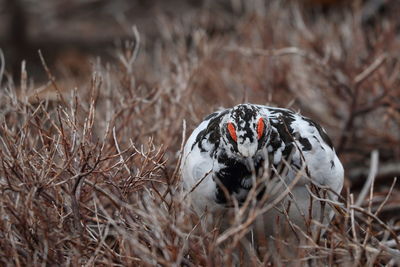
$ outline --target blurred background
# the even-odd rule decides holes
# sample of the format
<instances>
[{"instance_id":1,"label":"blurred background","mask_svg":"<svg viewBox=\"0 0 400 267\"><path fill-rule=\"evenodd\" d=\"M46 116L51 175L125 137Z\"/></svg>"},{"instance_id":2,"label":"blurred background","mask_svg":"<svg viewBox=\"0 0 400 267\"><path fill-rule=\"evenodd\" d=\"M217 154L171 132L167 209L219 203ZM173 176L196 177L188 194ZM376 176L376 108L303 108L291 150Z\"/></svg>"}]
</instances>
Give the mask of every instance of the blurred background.
<instances>
[{"instance_id":1,"label":"blurred background","mask_svg":"<svg viewBox=\"0 0 400 267\"><path fill-rule=\"evenodd\" d=\"M173 19L188 24L193 28L203 28L208 36L230 34L234 31L239 19L243 16L263 12L265 8L274 9L273 5L264 5L262 1L218 0L214 1L206 0L171 0L167 1L157 0L56 0L0 0L0 45L5 54L7 65L7 71L11 72L14 78L20 74L21 60L27 60L27 68L35 79L40 80L45 78L37 51L41 49L49 65L59 72L63 71L76 76L83 75L91 70L86 61L99 55L109 60L113 55L117 40L124 40L131 37L131 26L136 25L140 32L145 49L149 49L163 37L163 22ZM353 9L358 6L363 26L368 27L377 27L382 19L396 16L399 6L398 1L381 0L356 0L352 1L334 0L298 0L296 1L282 1L282 3L293 2L299 5L306 14L306 19L312 19L319 15L329 16L333 13L342 13Z\"/></svg>"}]
</instances>

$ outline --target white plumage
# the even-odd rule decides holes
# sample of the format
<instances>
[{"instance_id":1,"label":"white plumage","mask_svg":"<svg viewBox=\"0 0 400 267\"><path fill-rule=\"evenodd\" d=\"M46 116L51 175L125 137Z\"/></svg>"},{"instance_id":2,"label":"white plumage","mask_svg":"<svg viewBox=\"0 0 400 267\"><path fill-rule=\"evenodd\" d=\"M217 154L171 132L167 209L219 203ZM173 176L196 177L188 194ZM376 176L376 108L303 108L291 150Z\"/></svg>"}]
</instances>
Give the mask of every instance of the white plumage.
<instances>
[{"instance_id":1,"label":"white plumage","mask_svg":"<svg viewBox=\"0 0 400 267\"><path fill-rule=\"evenodd\" d=\"M333 214L332 209L320 201L310 197L311 183L326 190L326 194L322 196L321 189L314 192L321 197L335 201L343 186L343 167L337 156L329 138L323 129L315 122L294 112L287 109L249 104L242 104L229 109L222 110L209 115L193 132L185 145L181 168L184 190L188 193L195 211L200 215L207 211L211 218L220 214L228 214L233 212L235 203L239 206L245 202L253 186L257 184L257 201L267 200L263 205L267 205L282 195L290 184L296 179L296 183L275 207L271 209L261 216L256 224L266 234L272 234L285 220L284 208L288 211L290 221L304 229L307 224L307 218L320 220L321 215L323 223L329 222ZM229 225L230 216L224 216L224 225Z\"/></svg>"}]
</instances>

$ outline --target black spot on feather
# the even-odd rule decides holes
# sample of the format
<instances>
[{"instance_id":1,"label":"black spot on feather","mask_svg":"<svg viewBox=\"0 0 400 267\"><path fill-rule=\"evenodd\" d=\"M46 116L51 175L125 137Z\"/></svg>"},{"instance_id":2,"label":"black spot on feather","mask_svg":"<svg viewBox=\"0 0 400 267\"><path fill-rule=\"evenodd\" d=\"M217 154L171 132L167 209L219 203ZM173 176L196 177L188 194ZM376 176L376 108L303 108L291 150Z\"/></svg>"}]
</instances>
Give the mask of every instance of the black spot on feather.
<instances>
[{"instance_id":1,"label":"black spot on feather","mask_svg":"<svg viewBox=\"0 0 400 267\"><path fill-rule=\"evenodd\" d=\"M298 139L300 143L303 147L302 148L303 151L310 151L312 148L312 146L308 139L309 138L305 138L299 137Z\"/></svg>"},{"instance_id":2,"label":"black spot on feather","mask_svg":"<svg viewBox=\"0 0 400 267\"><path fill-rule=\"evenodd\" d=\"M308 122L310 126L311 126L315 127L318 131L322 139L329 147L333 149L333 145L331 139L329 137L319 124L308 118L304 117L302 117L302 119Z\"/></svg>"}]
</instances>

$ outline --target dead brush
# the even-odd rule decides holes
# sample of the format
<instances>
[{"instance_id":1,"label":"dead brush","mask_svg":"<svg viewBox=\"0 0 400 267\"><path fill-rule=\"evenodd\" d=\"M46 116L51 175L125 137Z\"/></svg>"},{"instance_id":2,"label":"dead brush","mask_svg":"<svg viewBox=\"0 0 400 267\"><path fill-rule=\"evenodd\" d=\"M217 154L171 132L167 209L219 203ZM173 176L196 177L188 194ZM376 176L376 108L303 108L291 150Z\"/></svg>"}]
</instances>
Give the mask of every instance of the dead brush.
<instances>
[{"instance_id":1,"label":"dead brush","mask_svg":"<svg viewBox=\"0 0 400 267\"><path fill-rule=\"evenodd\" d=\"M132 40L115 52L116 62L95 61L87 82L83 82L77 87L68 87L46 67L49 82L45 87L57 97L30 94L35 88L23 63L19 85L11 79L0 51L0 265L34 265L179 266L262 265L397 266L400 261L399 188L394 177L399 175L399 99L400 94L397 21L390 17L378 25L379 31L361 24L359 7L353 7L328 16L314 15L307 19L305 7L291 1L245 1L232 1L234 13L219 5L214 9L201 8L198 13L176 18L159 17L160 44L140 50L137 45L150 42L134 28ZM207 114L218 107L236 104L245 101L295 108L321 122L332 135L347 173L347 184L338 203L325 203L335 208L335 219L326 227L316 219L307 218L309 224L319 226L321 233L303 232L290 225L302 239L300 245L276 236L273 248L268 249L260 256L252 244L243 241L251 232L250 224L263 212L263 207L249 204L246 211L239 212L231 227L222 233L219 228L206 229L194 213L180 190L179 160L185 136ZM310 191L316 200L323 197L310 184ZM46 50L41 59L45 66Z\"/></svg>"}]
</instances>

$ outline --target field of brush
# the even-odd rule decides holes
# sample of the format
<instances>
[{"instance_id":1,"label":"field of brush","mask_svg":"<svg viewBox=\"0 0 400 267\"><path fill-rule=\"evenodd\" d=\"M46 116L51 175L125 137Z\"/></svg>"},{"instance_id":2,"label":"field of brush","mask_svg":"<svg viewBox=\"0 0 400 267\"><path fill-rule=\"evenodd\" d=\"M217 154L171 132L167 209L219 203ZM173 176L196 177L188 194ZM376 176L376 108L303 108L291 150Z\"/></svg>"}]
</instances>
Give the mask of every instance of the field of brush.
<instances>
[{"instance_id":1,"label":"field of brush","mask_svg":"<svg viewBox=\"0 0 400 267\"><path fill-rule=\"evenodd\" d=\"M23 12L24 18L10 25L16 27L8 38L0 40L0 265L7 266L227 266L237 263L258 266L303 266L394 266L400 264L400 187L396 178L400 172L400 5L394 1L354 1L350 5L332 1L240 1L171 1L172 7L161 1L76 1L20 1ZM298 233L303 239L300 245L293 245L287 240L276 238L274 248L256 257L257 252L240 254L240 239L250 231L245 216L233 222L231 231L223 233L217 229L205 229L181 194L179 165L183 144L192 131L206 115L221 107L228 107L244 102L291 108L319 122L327 131L345 168L345 185L333 220L320 236L307 231ZM0 3L0 21L7 21L17 7L11 5L12 0ZM6 23L1 23L0 31L6 32ZM110 16L119 23L107 21Z\"/></svg>"}]
</instances>

